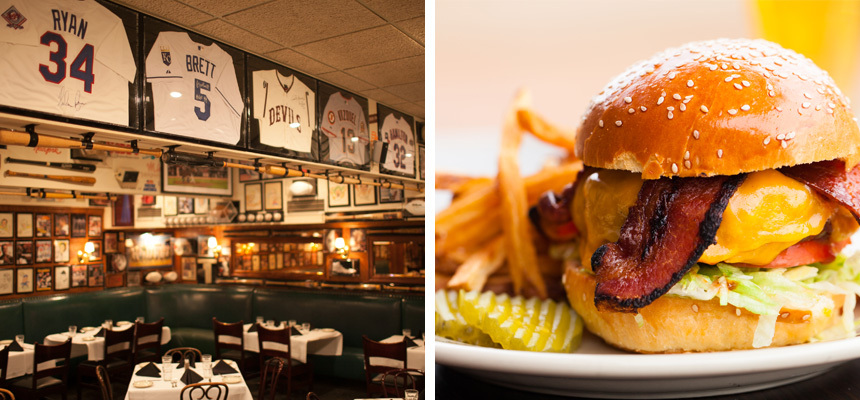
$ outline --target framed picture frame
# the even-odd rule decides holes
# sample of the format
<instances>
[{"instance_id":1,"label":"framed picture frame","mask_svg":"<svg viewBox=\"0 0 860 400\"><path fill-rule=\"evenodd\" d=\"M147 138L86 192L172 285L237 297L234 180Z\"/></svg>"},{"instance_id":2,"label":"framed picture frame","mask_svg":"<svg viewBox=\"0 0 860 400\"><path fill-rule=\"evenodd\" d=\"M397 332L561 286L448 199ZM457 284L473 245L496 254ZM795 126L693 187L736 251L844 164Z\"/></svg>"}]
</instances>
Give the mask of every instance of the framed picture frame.
<instances>
[{"instance_id":1,"label":"framed picture frame","mask_svg":"<svg viewBox=\"0 0 860 400\"><path fill-rule=\"evenodd\" d=\"M349 184L336 183L329 181L328 184L328 195L329 207L345 207L350 206Z\"/></svg>"},{"instance_id":2,"label":"framed picture frame","mask_svg":"<svg viewBox=\"0 0 860 400\"><path fill-rule=\"evenodd\" d=\"M53 233L53 218L51 214L46 214L36 213L35 226L36 227L35 234L36 237L51 237Z\"/></svg>"},{"instance_id":3,"label":"framed picture frame","mask_svg":"<svg viewBox=\"0 0 860 400\"><path fill-rule=\"evenodd\" d=\"M69 262L70 260L70 239L54 239L54 262L60 263Z\"/></svg>"},{"instance_id":4,"label":"framed picture frame","mask_svg":"<svg viewBox=\"0 0 860 400\"><path fill-rule=\"evenodd\" d=\"M164 193L168 193L187 194L191 195L202 194L220 196L232 196L233 192L232 187L232 168L220 168L200 166L174 165L169 165L162 162L162 188Z\"/></svg>"},{"instance_id":5,"label":"framed picture frame","mask_svg":"<svg viewBox=\"0 0 860 400\"><path fill-rule=\"evenodd\" d=\"M16 265L28 265L33 264L34 260L34 241L15 241L15 253Z\"/></svg>"},{"instance_id":6,"label":"framed picture frame","mask_svg":"<svg viewBox=\"0 0 860 400\"><path fill-rule=\"evenodd\" d=\"M15 238L30 238L34 236L33 221L33 213L16 213L16 227Z\"/></svg>"},{"instance_id":7,"label":"framed picture frame","mask_svg":"<svg viewBox=\"0 0 860 400\"><path fill-rule=\"evenodd\" d=\"M87 286L87 265L80 264L82 265L73 265L71 268L71 287L83 287Z\"/></svg>"},{"instance_id":8,"label":"framed picture frame","mask_svg":"<svg viewBox=\"0 0 860 400\"><path fill-rule=\"evenodd\" d=\"M71 276L71 267L68 265L61 266L54 266L54 290L67 290L70 288Z\"/></svg>"},{"instance_id":9,"label":"framed picture frame","mask_svg":"<svg viewBox=\"0 0 860 400\"><path fill-rule=\"evenodd\" d=\"M52 290L54 285L53 280L53 267L42 267L36 269L35 273L36 279L35 278L36 285L35 291L48 291Z\"/></svg>"},{"instance_id":10,"label":"framed picture frame","mask_svg":"<svg viewBox=\"0 0 860 400\"><path fill-rule=\"evenodd\" d=\"M367 237L366 233L366 229L362 228L350 228L349 250L352 252L366 252L366 241Z\"/></svg>"},{"instance_id":11,"label":"framed picture frame","mask_svg":"<svg viewBox=\"0 0 860 400\"><path fill-rule=\"evenodd\" d=\"M177 197L178 209L178 214L194 214L194 197Z\"/></svg>"},{"instance_id":12,"label":"framed picture frame","mask_svg":"<svg viewBox=\"0 0 860 400\"><path fill-rule=\"evenodd\" d=\"M13 226L14 228L14 214L10 212L2 212L0 215L0 238L12 238L14 235Z\"/></svg>"},{"instance_id":13,"label":"framed picture frame","mask_svg":"<svg viewBox=\"0 0 860 400\"><path fill-rule=\"evenodd\" d=\"M163 212L164 216L173 216L178 215L178 198L175 196L163 196Z\"/></svg>"},{"instance_id":14,"label":"framed picture frame","mask_svg":"<svg viewBox=\"0 0 860 400\"><path fill-rule=\"evenodd\" d=\"M6 269L0 269L0 295L6 295L14 293L15 287L14 283L15 271L16 270L8 268Z\"/></svg>"},{"instance_id":15,"label":"framed picture frame","mask_svg":"<svg viewBox=\"0 0 860 400\"><path fill-rule=\"evenodd\" d=\"M251 184L245 184L244 190L245 192L244 198L245 206L245 211L262 211L263 207L262 188L262 183L253 183Z\"/></svg>"},{"instance_id":16,"label":"framed picture frame","mask_svg":"<svg viewBox=\"0 0 860 400\"><path fill-rule=\"evenodd\" d=\"M88 220L87 227L88 225L87 234L88 237L102 237L102 216L98 215L88 215Z\"/></svg>"},{"instance_id":17,"label":"framed picture frame","mask_svg":"<svg viewBox=\"0 0 860 400\"><path fill-rule=\"evenodd\" d=\"M209 198L194 198L194 214L208 214L209 210Z\"/></svg>"},{"instance_id":18,"label":"framed picture frame","mask_svg":"<svg viewBox=\"0 0 860 400\"><path fill-rule=\"evenodd\" d=\"M140 271L128 271L127 274L127 286L132 287L142 286L141 285L141 278L142 272Z\"/></svg>"},{"instance_id":19,"label":"framed picture frame","mask_svg":"<svg viewBox=\"0 0 860 400\"><path fill-rule=\"evenodd\" d=\"M104 232L104 254L115 253L118 251L117 238L117 232Z\"/></svg>"},{"instance_id":20,"label":"framed picture frame","mask_svg":"<svg viewBox=\"0 0 860 400\"><path fill-rule=\"evenodd\" d=\"M86 265L87 269L87 286L92 287L104 287L104 272L102 264L89 264L91 265Z\"/></svg>"},{"instance_id":21,"label":"framed picture frame","mask_svg":"<svg viewBox=\"0 0 860 400\"><path fill-rule=\"evenodd\" d=\"M5 241L0 241L0 265L14 265L15 263L14 248L15 250L14 242L10 240Z\"/></svg>"},{"instance_id":22,"label":"framed picture frame","mask_svg":"<svg viewBox=\"0 0 860 400\"><path fill-rule=\"evenodd\" d=\"M84 214L72 214L71 219L71 237L76 238L83 237L87 237L87 216Z\"/></svg>"},{"instance_id":23,"label":"framed picture frame","mask_svg":"<svg viewBox=\"0 0 860 400\"><path fill-rule=\"evenodd\" d=\"M181 279L184 281L197 281L197 261L196 257L181 257Z\"/></svg>"},{"instance_id":24,"label":"framed picture frame","mask_svg":"<svg viewBox=\"0 0 860 400\"><path fill-rule=\"evenodd\" d=\"M49 263L53 261L53 244L52 240L36 240L35 244L36 248L35 263L38 264L45 263Z\"/></svg>"},{"instance_id":25,"label":"framed picture frame","mask_svg":"<svg viewBox=\"0 0 860 400\"><path fill-rule=\"evenodd\" d=\"M353 196L354 202L356 206L373 205L377 205L376 187L369 185L363 185L358 184L352 185L353 191Z\"/></svg>"},{"instance_id":26,"label":"framed picture frame","mask_svg":"<svg viewBox=\"0 0 860 400\"><path fill-rule=\"evenodd\" d=\"M401 189L395 189L379 187L379 203L400 203L404 201L404 191Z\"/></svg>"},{"instance_id":27,"label":"framed picture frame","mask_svg":"<svg viewBox=\"0 0 860 400\"><path fill-rule=\"evenodd\" d=\"M265 210L283 210L283 182L279 180L279 181L264 182L264 188Z\"/></svg>"},{"instance_id":28,"label":"framed picture frame","mask_svg":"<svg viewBox=\"0 0 860 400\"><path fill-rule=\"evenodd\" d=\"M18 268L16 271L16 293L32 293L34 290L34 278L33 276L34 270L31 266L26 268Z\"/></svg>"},{"instance_id":29,"label":"framed picture frame","mask_svg":"<svg viewBox=\"0 0 860 400\"><path fill-rule=\"evenodd\" d=\"M54 214L54 237L70 237L70 214Z\"/></svg>"},{"instance_id":30,"label":"framed picture frame","mask_svg":"<svg viewBox=\"0 0 860 400\"><path fill-rule=\"evenodd\" d=\"M418 160L419 180L425 180L425 145L419 143L418 150Z\"/></svg>"},{"instance_id":31,"label":"framed picture frame","mask_svg":"<svg viewBox=\"0 0 860 400\"><path fill-rule=\"evenodd\" d=\"M94 250L93 251L90 255L89 261L100 261L102 258L102 245L101 241L92 241Z\"/></svg>"}]
</instances>

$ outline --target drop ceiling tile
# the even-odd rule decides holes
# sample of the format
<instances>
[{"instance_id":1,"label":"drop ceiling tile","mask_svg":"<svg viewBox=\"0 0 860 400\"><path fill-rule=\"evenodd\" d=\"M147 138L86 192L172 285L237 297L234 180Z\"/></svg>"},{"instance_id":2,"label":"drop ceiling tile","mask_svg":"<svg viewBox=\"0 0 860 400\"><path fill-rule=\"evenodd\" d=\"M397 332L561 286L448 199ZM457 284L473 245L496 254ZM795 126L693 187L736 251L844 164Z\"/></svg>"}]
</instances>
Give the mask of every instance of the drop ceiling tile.
<instances>
[{"instance_id":1,"label":"drop ceiling tile","mask_svg":"<svg viewBox=\"0 0 860 400\"><path fill-rule=\"evenodd\" d=\"M354 92L360 92L375 88L374 86L368 83L347 74L341 71L336 71L318 75L319 79L336 86L344 88Z\"/></svg>"},{"instance_id":2,"label":"drop ceiling tile","mask_svg":"<svg viewBox=\"0 0 860 400\"><path fill-rule=\"evenodd\" d=\"M273 60L286 66L304 73L312 75L317 75L329 72L335 71L335 69L318 61L287 48L286 48L265 54L265 56Z\"/></svg>"},{"instance_id":3,"label":"drop ceiling tile","mask_svg":"<svg viewBox=\"0 0 860 400\"><path fill-rule=\"evenodd\" d=\"M408 103L405 99L401 98L381 89L371 89L363 92L367 97L385 105L389 106L394 107L399 104Z\"/></svg>"},{"instance_id":4,"label":"drop ceiling tile","mask_svg":"<svg viewBox=\"0 0 860 400\"><path fill-rule=\"evenodd\" d=\"M349 69L345 71L349 74L375 85L381 87L391 86L422 81L425 79L424 61L424 56L420 55L366 66Z\"/></svg>"},{"instance_id":5,"label":"drop ceiling tile","mask_svg":"<svg viewBox=\"0 0 860 400\"><path fill-rule=\"evenodd\" d=\"M294 47L296 50L329 65L339 69L344 69L383 62L396 59L424 54L425 48L389 24L379 27L361 31Z\"/></svg>"},{"instance_id":6,"label":"drop ceiling tile","mask_svg":"<svg viewBox=\"0 0 860 400\"><path fill-rule=\"evenodd\" d=\"M270 0L178 0L187 5L195 8L199 10L204 10L211 15L220 17L232 13L246 9Z\"/></svg>"},{"instance_id":7,"label":"drop ceiling tile","mask_svg":"<svg viewBox=\"0 0 860 400\"><path fill-rule=\"evenodd\" d=\"M412 83L382 88L395 95L403 98L409 101L424 101L425 83L423 80L422 82Z\"/></svg>"},{"instance_id":8,"label":"drop ceiling tile","mask_svg":"<svg viewBox=\"0 0 860 400\"><path fill-rule=\"evenodd\" d=\"M416 103L404 103L404 104L393 106L396 109L407 114L423 119L425 114L425 111L423 106Z\"/></svg>"},{"instance_id":9,"label":"drop ceiling tile","mask_svg":"<svg viewBox=\"0 0 860 400\"><path fill-rule=\"evenodd\" d=\"M276 50L282 47L278 44L258 36L221 20L213 20L194 26L193 28L205 34L244 50L259 54L262 54Z\"/></svg>"},{"instance_id":10,"label":"drop ceiling tile","mask_svg":"<svg viewBox=\"0 0 860 400\"><path fill-rule=\"evenodd\" d=\"M358 0L363 4L389 21L399 21L425 15L425 3L421 0Z\"/></svg>"},{"instance_id":11,"label":"drop ceiling tile","mask_svg":"<svg viewBox=\"0 0 860 400\"><path fill-rule=\"evenodd\" d=\"M385 21L375 14L354 1L332 0L300 1L290 0L280 0L260 5L226 16L225 19L236 25L287 46L311 42L377 26L383 25Z\"/></svg>"},{"instance_id":12,"label":"drop ceiling tile","mask_svg":"<svg viewBox=\"0 0 860 400\"><path fill-rule=\"evenodd\" d=\"M425 44L425 17L421 16L416 18L395 22L394 25L413 38L419 41L422 46Z\"/></svg>"},{"instance_id":13,"label":"drop ceiling tile","mask_svg":"<svg viewBox=\"0 0 860 400\"><path fill-rule=\"evenodd\" d=\"M162 0L158 1L146 0L117 0L118 3L150 15L184 26L192 26L208 20L212 19L211 15L173 0Z\"/></svg>"}]
</instances>

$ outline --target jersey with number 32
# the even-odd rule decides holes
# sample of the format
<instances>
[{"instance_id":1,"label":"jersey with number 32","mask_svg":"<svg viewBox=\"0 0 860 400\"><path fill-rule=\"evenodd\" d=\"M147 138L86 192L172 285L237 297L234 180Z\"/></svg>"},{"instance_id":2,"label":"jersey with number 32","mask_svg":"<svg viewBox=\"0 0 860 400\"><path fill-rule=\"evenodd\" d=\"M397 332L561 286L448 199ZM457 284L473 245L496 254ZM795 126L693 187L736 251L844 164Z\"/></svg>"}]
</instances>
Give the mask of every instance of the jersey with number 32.
<instances>
[{"instance_id":1,"label":"jersey with number 32","mask_svg":"<svg viewBox=\"0 0 860 400\"><path fill-rule=\"evenodd\" d=\"M322 116L322 123L320 127L323 133L328 137L329 149L329 160L338 163L345 163L357 166L364 166L368 163L367 148L369 137L364 111L360 103L354 98L346 97L340 92L330 95Z\"/></svg>"},{"instance_id":2,"label":"jersey with number 32","mask_svg":"<svg viewBox=\"0 0 860 400\"><path fill-rule=\"evenodd\" d=\"M0 104L79 118L124 125L129 125L129 83L134 81L136 68L134 59L122 21L105 7L92 0L72 1L50 0L0 0L0 13L3 19L0 23Z\"/></svg>"},{"instance_id":3,"label":"jersey with number 32","mask_svg":"<svg viewBox=\"0 0 860 400\"><path fill-rule=\"evenodd\" d=\"M241 115L244 106L231 56L214 43L208 46L196 43L184 32L165 32L159 34L146 59L146 78L152 85L155 121L155 130L185 136L236 145L240 138Z\"/></svg>"},{"instance_id":4,"label":"jersey with number 32","mask_svg":"<svg viewBox=\"0 0 860 400\"><path fill-rule=\"evenodd\" d=\"M414 137L411 125L404 118L398 118L393 114L388 114L384 120L379 131L381 137L384 142L388 143L388 149L386 158L383 167L391 171L395 171L409 175L414 176Z\"/></svg>"}]
</instances>

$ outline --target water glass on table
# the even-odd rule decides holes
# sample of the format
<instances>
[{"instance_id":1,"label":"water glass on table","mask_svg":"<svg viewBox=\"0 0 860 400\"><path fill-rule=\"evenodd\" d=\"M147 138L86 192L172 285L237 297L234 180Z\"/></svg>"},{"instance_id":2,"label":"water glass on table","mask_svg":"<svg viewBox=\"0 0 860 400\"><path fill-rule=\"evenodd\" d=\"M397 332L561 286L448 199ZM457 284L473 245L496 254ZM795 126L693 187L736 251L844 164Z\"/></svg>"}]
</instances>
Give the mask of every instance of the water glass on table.
<instances>
[{"instance_id":1,"label":"water glass on table","mask_svg":"<svg viewBox=\"0 0 860 400\"><path fill-rule=\"evenodd\" d=\"M208 354L204 354L201 356L202 368L203 378L210 378L211 380L212 374L212 355Z\"/></svg>"},{"instance_id":2,"label":"water glass on table","mask_svg":"<svg viewBox=\"0 0 860 400\"><path fill-rule=\"evenodd\" d=\"M403 330L402 328L402 333L404 337L404 338L409 337L411 338L411 329L409 328L404 328Z\"/></svg>"},{"instance_id":3,"label":"water glass on table","mask_svg":"<svg viewBox=\"0 0 860 400\"><path fill-rule=\"evenodd\" d=\"M136 318L135 321L136 322L140 323L144 323L145 322L145 318L146 317L140 316Z\"/></svg>"},{"instance_id":4,"label":"water glass on table","mask_svg":"<svg viewBox=\"0 0 860 400\"><path fill-rule=\"evenodd\" d=\"M25 344L24 343L25 337L23 334L20 334L15 336L15 340L21 345Z\"/></svg>"},{"instance_id":5,"label":"water glass on table","mask_svg":"<svg viewBox=\"0 0 860 400\"><path fill-rule=\"evenodd\" d=\"M172 356L162 356L162 377L164 381L172 381L172 373L173 367L172 360Z\"/></svg>"},{"instance_id":6,"label":"water glass on table","mask_svg":"<svg viewBox=\"0 0 860 400\"><path fill-rule=\"evenodd\" d=\"M75 335L77 331L77 326L73 325L69 325L71 326L68 326L68 336L74 338Z\"/></svg>"},{"instance_id":7,"label":"water glass on table","mask_svg":"<svg viewBox=\"0 0 860 400\"><path fill-rule=\"evenodd\" d=\"M289 327L295 327L297 323L297 321L295 320L289 320L288 323L289 323Z\"/></svg>"},{"instance_id":8,"label":"water glass on table","mask_svg":"<svg viewBox=\"0 0 860 400\"><path fill-rule=\"evenodd\" d=\"M271 328L275 328L276 324L275 320L267 320L265 323L266 327Z\"/></svg>"},{"instance_id":9,"label":"water glass on table","mask_svg":"<svg viewBox=\"0 0 860 400\"><path fill-rule=\"evenodd\" d=\"M301 327L302 331L306 332L310 332L311 328L311 324L309 322L305 322L301 324Z\"/></svg>"},{"instance_id":10,"label":"water glass on table","mask_svg":"<svg viewBox=\"0 0 860 400\"><path fill-rule=\"evenodd\" d=\"M111 329L113 326L113 321L110 319L106 319L104 323L103 322L103 327L108 330L112 330Z\"/></svg>"},{"instance_id":11,"label":"water glass on table","mask_svg":"<svg viewBox=\"0 0 860 400\"><path fill-rule=\"evenodd\" d=\"M404 400L418 400L419 398L419 391L415 389L406 389L404 392Z\"/></svg>"},{"instance_id":12,"label":"water glass on table","mask_svg":"<svg viewBox=\"0 0 860 400\"><path fill-rule=\"evenodd\" d=\"M264 317L260 316L257 316L256 318L256 322L257 324L262 326L264 322Z\"/></svg>"}]
</instances>

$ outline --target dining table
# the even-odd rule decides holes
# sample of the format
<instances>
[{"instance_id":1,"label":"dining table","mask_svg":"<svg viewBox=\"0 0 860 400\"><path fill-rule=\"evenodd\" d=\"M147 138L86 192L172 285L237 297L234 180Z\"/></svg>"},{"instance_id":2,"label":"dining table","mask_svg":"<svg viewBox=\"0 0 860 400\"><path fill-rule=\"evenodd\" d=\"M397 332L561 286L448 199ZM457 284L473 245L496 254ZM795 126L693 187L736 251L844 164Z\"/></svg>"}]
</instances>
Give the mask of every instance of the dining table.
<instances>
[{"instance_id":1,"label":"dining table","mask_svg":"<svg viewBox=\"0 0 860 400\"><path fill-rule=\"evenodd\" d=\"M420 339L413 339L413 340L417 346L413 346L407 347L407 353L406 368L424 371L425 369L425 350L424 341ZM400 367L395 360L380 358L378 361L374 360L373 365L384 365L394 367ZM404 340L404 335L394 335L380 341L382 343L396 343Z\"/></svg>"},{"instance_id":2,"label":"dining table","mask_svg":"<svg viewBox=\"0 0 860 400\"><path fill-rule=\"evenodd\" d=\"M7 367L7 379L17 378L25 375L33 373L34 353L34 345L25 343L21 345L24 351L10 351ZM4 349L12 343L12 340L4 340L0 342L0 350Z\"/></svg>"},{"instance_id":3,"label":"dining table","mask_svg":"<svg viewBox=\"0 0 860 400\"><path fill-rule=\"evenodd\" d=\"M82 327L80 333L76 333L72 339L72 344L71 357L87 356L88 361L99 361L103 359L104 353L104 346L105 340L103 336L95 336L99 331L99 327ZM69 333L57 333L48 335L43 343L53 345L63 343L69 338ZM169 342L171 338L171 331L169 327L163 325L162 330L161 345L165 344ZM111 329L119 331L129 329L134 329L134 324L126 321L121 321Z\"/></svg>"},{"instance_id":4,"label":"dining table","mask_svg":"<svg viewBox=\"0 0 860 400\"><path fill-rule=\"evenodd\" d=\"M297 326L301 334L290 336L290 342L292 347L290 351L291 358L303 363L307 363L307 355L311 354L329 356L338 356L342 355L343 347L343 337L342 333L334 329L328 328L314 329L307 331L302 330ZM244 345L244 350L252 352L259 353L258 333L255 331L249 332L250 328L255 324L245 324L243 337ZM263 325L268 329L284 329L288 324L282 323L275 325ZM273 344L271 349L279 349L283 345ZM230 342L229 337L222 337L223 342ZM286 347L279 350L286 351Z\"/></svg>"},{"instance_id":5,"label":"dining table","mask_svg":"<svg viewBox=\"0 0 860 400\"><path fill-rule=\"evenodd\" d=\"M185 371L184 367L180 367L176 364L172 365L173 370L171 380L165 380L161 377L140 376L136 374L148 363L141 363L136 365L124 400L150 400L173 399L179 398L182 388L186 385L179 380ZM209 381L214 382L223 382L228 385L229 395L226 400L253 400L252 394L242 374L237 372L223 375L212 375L211 379L205 379L201 382ZM202 377L204 377L202 363L198 362L195 366L189 368ZM239 369L236 363L231 360L223 360L238 371ZM153 363L160 372L164 365ZM216 364L219 360L212 360L212 366Z\"/></svg>"}]
</instances>

